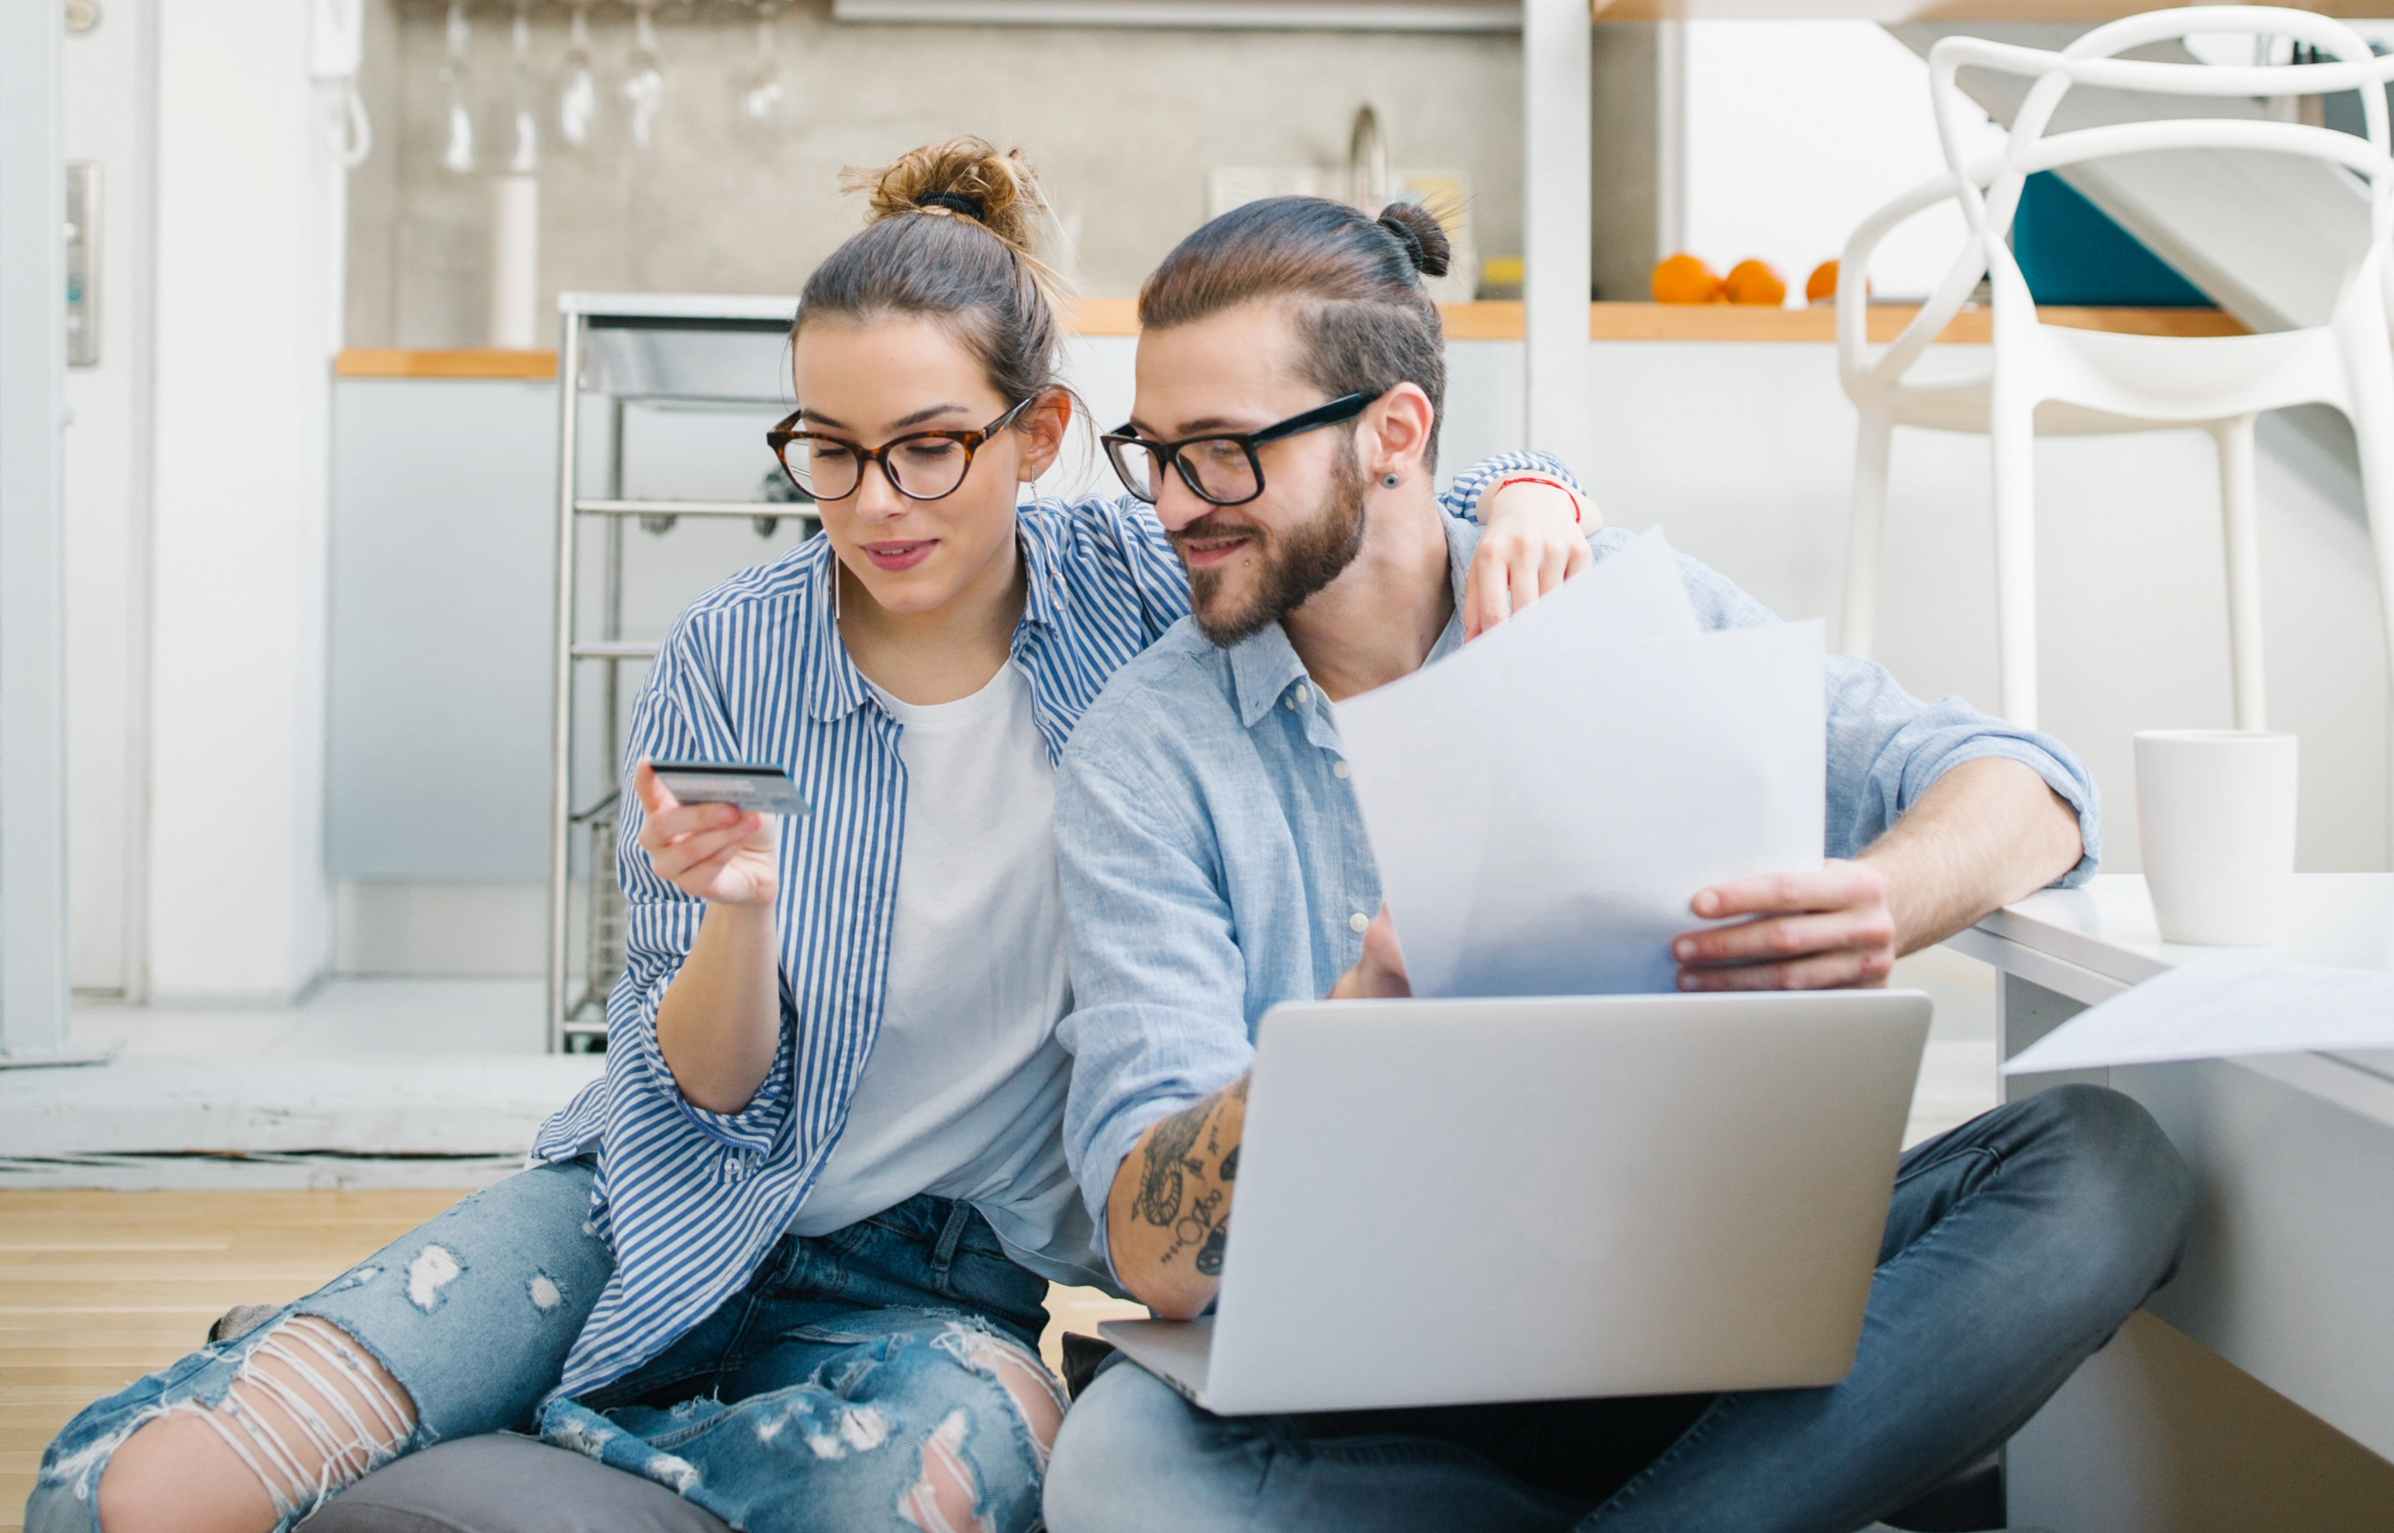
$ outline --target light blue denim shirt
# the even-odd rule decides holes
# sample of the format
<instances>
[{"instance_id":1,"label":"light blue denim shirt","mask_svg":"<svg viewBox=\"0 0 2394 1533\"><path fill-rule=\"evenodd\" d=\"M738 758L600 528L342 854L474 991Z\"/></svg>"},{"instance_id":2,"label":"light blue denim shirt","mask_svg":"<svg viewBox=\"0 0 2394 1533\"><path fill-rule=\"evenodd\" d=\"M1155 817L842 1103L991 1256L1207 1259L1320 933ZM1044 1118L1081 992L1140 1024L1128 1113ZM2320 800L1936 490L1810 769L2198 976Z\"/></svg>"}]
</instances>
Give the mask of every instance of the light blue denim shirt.
<instances>
[{"instance_id":1,"label":"light blue denim shirt","mask_svg":"<svg viewBox=\"0 0 2394 1533\"><path fill-rule=\"evenodd\" d=\"M1184 619L1116 675L1075 732L1058 769L1057 839L1067 909L1074 1008L1058 1032L1073 1061L1064 1126L1067 1157L1103 1243L1106 1204L1118 1167L1150 1125L1232 1082L1248 1069L1257 1021L1277 1002L1323 997L1360 956L1364 929L1382 902L1380 879L1345 767L1334 715L1278 624L1223 650ZM2062 884L2091 878L2099 849L2096 784L2059 742L1979 713L1957 698L1922 704L1873 662L1833 656L1826 662L1826 856L1853 857L1881 835L1945 772L1968 760L1998 756L2027 764L2078 812L2085 853ZM1777 621L1772 613L1719 574L1683 555L1680 567L1701 623L1714 630ZM1479 528L1450 520L1446 527L1458 612L1432 649L1430 664L1461 646L1460 594ZM1589 539L1599 561L1629 546L1632 534L1608 528Z\"/></svg>"}]
</instances>

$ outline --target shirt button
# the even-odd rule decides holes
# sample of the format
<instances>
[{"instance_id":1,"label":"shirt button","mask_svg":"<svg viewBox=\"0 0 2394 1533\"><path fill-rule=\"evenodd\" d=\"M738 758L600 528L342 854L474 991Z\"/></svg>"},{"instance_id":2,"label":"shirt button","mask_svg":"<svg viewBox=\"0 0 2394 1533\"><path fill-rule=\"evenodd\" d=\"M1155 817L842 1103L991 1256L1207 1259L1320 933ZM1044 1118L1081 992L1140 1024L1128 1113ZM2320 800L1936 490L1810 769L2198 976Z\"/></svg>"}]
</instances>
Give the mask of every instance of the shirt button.
<instances>
[{"instance_id":1,"label":"shirt button","mask_svg":"<svg viewBox=\"0 0 2394 1533\"><path fill-rule=\"evenodd\" d=\"M1370 925L1370 917L1359 911L1350 916L1349 925L1351 930L1358 934L1366 933Z\"/></svg>"},{"instance_id":2,"label":"shirt button","mask_svg":"<svg viewBox=\"0 0 2394 1533\"><path fill-rule=\"evenodd\" d=\"M1312 698L1312 690L1308 684L1300 683L1294 688L1292 706L1299 707L1309 705Z\"/></svg>"},{"instance_id":3,"label":"shirt button","mask_svg":"<svg viewBox=\"0 0 2394 1533\"><path fill-rule=\"evenodd\" d=\"M1334 762L1332 769L1335 778L1342 780L1348 779L1351 775L1351 770L1347 762L1341 760Z\"/></svg>"}]
</instances>

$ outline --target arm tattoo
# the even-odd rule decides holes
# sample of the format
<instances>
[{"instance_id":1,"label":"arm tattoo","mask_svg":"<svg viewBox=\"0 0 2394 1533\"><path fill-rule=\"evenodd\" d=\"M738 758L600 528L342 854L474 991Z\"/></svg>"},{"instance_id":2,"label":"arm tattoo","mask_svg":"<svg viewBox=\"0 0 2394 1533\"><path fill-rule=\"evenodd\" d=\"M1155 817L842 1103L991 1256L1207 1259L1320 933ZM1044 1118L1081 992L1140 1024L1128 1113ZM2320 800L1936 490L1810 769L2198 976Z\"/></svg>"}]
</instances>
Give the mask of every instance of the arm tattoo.
<instances>
[{"instance_id":1,"label":"arm tattoo","mask_svg":"<svg viewBox=\"0 0 2394 1533\"><path fill-rule=\"evenodd\" d=\"M1228 1184L1235 1180L1241 1146L1233 1142L1225 1154L1218 1111L1224 1100L1246 1101L1248 1083L1243 1077L1221 1097L1208 1099L1160 1121L1145 1137L1140 1181L1133 1199L1132 1214L1139 1221L1168 1234L1169 1243L1156 1259L1168 1265L1193 1248L1196 1271L1209 1278L1219 1276L1226 1247ZM1207 1177L1210 1157L1219 1185L1209 1186L1192 1199L1190 1181Z\"/></svg>"},{"instance_id":2,"label":"arm tattoo","mask_svg":"<svg viewBox=\"0 0 2394 1533\"><path fill-rule=\"evenodd\" d=\"M1212 1103L1203 1101L1159 1123L1146 1141L1143 1177L1134 1209L1141 1220L1159 1228L1171 1229L1181 1218L1184 1195L1183 1170L1202 1172L1203 1164L1189 1156L1205 1124Z\"/></svg>"},{"instance_id":3,"label":"arm tattoo","mask_svg":"<svg viewBox=\"0 0 2394 1533\"><path fill-rule=\"evenodd\" d=\"M1220 1188L1212 1188L1201 1195L1190 1208L1189 1212L1174 1224L1172 1243L1158 1260L1167 1263L1173 1261L1182 1251L1193 1245L1201 1246L1199 1261L1203 1260L1204 1250L1214 1246L1218 1228L1216 1220L1226 1196Z\"/></svg>"},{"instance_id":4,"label":"arm tattoo","mask_svg":"<svg viewBox=\"0 0 2394 1533\"><path fill-rule=\"evenodd\" d=\"M1226 1216L1215 1225L1196 1255L1194 1262L1196 1272L1209 1277L1218 1277L1222 1270L1228 1231L1228 1220Z\"/></svg>"}]
</instances>

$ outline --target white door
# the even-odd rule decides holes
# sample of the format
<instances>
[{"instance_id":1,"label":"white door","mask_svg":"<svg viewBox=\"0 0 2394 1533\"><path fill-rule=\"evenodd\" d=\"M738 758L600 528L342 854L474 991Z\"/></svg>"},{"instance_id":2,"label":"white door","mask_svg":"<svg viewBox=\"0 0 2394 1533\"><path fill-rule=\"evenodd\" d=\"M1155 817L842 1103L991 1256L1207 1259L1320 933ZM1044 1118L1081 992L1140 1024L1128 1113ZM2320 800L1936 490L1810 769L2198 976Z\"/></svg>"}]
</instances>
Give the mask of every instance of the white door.
<instances>
[{"instance_id":1,"label":"white door","mask_svg":"<svg viewBox=\"0 0 2394 1533\"><path fill-rule=\"evenodd\" d=\"M71 21L63 52L63 148L69 167L87 171L98 210L88 305L90 352L71 356L64 386L70 418L64 441L70 973L77 992L135 993L140 990L137 931L146 780L140 757L148 634L146 565L151 429L151 264L157 85L154 0L107 0Z\"/></svg>"},{"instance_id":2,"label":"white door","mask_svg":"<svg viewBox=\"0 0 2394 1533\"><path fill-rule=\"evenodd\" d=\"M62 216L65 201L59 98L62 17L56 0L0 5L0 1063L59 1055L66 1039L62 576L60 477L65 267Z\"/></svg>"}]
</instances>

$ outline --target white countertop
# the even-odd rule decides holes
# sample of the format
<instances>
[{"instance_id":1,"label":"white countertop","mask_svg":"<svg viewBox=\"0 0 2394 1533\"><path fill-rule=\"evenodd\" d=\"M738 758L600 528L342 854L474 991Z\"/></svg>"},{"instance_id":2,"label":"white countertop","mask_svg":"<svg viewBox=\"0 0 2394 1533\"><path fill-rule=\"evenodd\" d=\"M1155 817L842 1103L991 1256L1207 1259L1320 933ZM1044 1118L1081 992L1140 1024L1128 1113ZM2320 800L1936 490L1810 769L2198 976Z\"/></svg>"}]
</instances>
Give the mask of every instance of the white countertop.
<instances>
[{"instance_id":1,"label":"white countertop","mask_svg":"<svg viewBox=\"0 0 2394 1533\"><path fill-rule=\"evenodd\" d=\"M2139 875L2101 875L2080 889L2042 891L1981 920L1974 929L2030 946L2131 986L2173 967L2215 953L2219 949L2168 943L2160 937L2144 879ZM2270 950L2289 961L2338 967L2394 971L2394 873L2307 874L2295 878L2283 939Z\"/></svg>"},{"instance_id":2,"label":"white countertop","mask_svg":"<svg viewBox=\"0 0 2394 1533\"><path fill-rule=\"evenodd\" d=\"M2042 891L1993 914L1948 941L1955 950L2091 1006L2177 966L2229 949L2164 943L2159 934L2144 880L2140 875L2101 875L2080 889ZM2282 940L2268 949L2242 950L2275 954L2292 963L2394 971L2394 873L2297 875ZM2394 1125L2394 1050L2357 1050L2330 1054L2257 1055L2228 1061Z\"/></svg>"}]
</instances>

